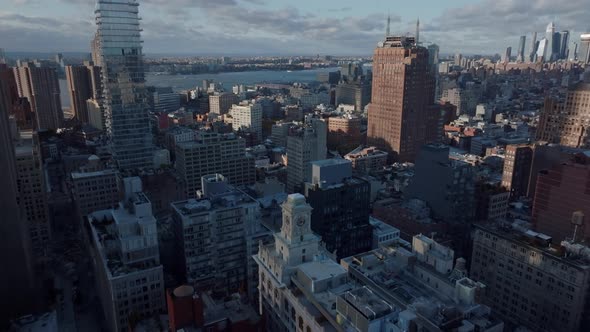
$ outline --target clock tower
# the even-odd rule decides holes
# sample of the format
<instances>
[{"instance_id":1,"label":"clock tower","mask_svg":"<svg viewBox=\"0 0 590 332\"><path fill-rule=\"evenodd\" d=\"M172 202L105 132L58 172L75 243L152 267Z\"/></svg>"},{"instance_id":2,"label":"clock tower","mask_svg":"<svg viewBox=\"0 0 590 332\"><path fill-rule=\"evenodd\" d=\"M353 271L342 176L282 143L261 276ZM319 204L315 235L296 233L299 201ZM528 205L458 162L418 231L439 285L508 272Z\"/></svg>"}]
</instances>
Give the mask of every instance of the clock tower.
<instances>
[{"instance_id":1,"label":"clock tower","mask_svg":"<svg viewBox=\"0 0 590 332\"><path fill-rule=\"evenodd\" d=\"M307 261L311 261L318 252L320 238L312 232L310 224L312 208L306 201L305 197L300 194L291 194L282 206L283 221L280 233L275 234L275 240L276 250L280 253L284 260L289 265L297 265Z\"/></svg>"}]
</instances>

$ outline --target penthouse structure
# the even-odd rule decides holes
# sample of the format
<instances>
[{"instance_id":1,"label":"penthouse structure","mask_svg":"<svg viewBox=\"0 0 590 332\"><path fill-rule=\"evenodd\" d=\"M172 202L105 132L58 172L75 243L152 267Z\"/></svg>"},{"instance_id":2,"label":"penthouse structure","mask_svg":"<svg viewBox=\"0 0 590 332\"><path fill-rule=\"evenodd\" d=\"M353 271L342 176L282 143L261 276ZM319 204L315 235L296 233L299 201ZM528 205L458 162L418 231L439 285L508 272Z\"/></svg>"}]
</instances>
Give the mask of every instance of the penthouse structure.
<instances>
[{"instance_id":1,"label":"penthouse structure","mask_svg":"<svg viewBox=\"0 0 590 332\"><path fill-rule=\"evenodd\" d=\"M590 327L590 322L588 297L590 282L590 259L588 247L572 242L554 242L550 236L532 231L522 225L498 224L477 225L474 233L471 269L471 278L486 285L481 294L483 302L488 305L507 322L517 325L522 325L532 330L541 331L587 331Z\"/></svg>"},{"instance_id":2,"label":"penthouse structure","mask_svg":"<svg viewBox=\"0 0 590 332\"><path fill-rule=\"evenodd\" d=\"M87 218L87 227L91 244L91 254L93 258L97 292L100 299L107 328L111 331L127 331L130 324L130 318L147 318L165 312L164 284L163 269L160 263L157 228L150 201L141 191L141 181L137 178L125 178L125 200L119 203L118 208L91 213Z\"/></svg>"},{"instance_id":3,"label":"penthouse structure","mask_svg":"<svg viewBox=\"0 0 590 332\"><path fill-rule=\"evenodd\" d=\"M255 182L255 175L254 158L246 154L245 149L245 140L233 134L222 134L211 131L202 130L195 133L195 140L191 142L183 142L176 144L175 157L176 155L176 168L185 184L186 198L195 198L197 194L197 190L201 189L201 178L206 175L211 174L223 174L230 184L240 185L245 184L251 184Z\"/></svg>"},{"instance_id":4,"label":"penthouse structure","mask_svg":"<svg viewBox=\"0 0 590 332\"><path fill-rule=\"evenodd\" d=\"M253 299L257 292L257 267L251 257L257 252L258 241L257 235L260 231L260 210L258 202L244 193L229 185L221 174L202 176L202 191L199 198L172 203L175 234L177 246L176 251L182 262L179 271L187 283L202 291L213 290L218 295L226 296L236 292L243 288L247 287L249 296Z\"/></svg>"},{"instance_id":5,"label":"penthouse structure","mask_svg":"<svg viewBox=\"0 0 590 332\"><path fill-rule=\"evenodd\" d=\"M345 155L344 158L351 161L353 170L360 173L370 173L379 171L383 169L387 164L388 156L386 152L380 150L375 147L365 147L361 146Z\"/></svg>"}]
</instances>

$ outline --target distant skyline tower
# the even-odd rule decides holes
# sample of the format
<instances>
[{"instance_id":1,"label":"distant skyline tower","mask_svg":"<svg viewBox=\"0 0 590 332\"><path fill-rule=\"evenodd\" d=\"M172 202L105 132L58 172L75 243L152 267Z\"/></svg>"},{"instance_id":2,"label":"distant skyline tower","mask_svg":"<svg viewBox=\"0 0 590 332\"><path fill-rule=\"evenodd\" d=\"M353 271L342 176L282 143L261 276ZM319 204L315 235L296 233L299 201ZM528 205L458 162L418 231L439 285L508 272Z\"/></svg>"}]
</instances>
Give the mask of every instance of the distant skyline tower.
<instances>
[{"instance_id":1,"label":"distant skyline tower","mask_svg":"<svg viewBox=\"0 0 590 332\"><path fill-rule=\"evenodd\" d=\"M538 45L537 36L537 32L534 32L533 35L531 42L529 57L529 61L531 62L535 62L537 49Z\"/></svg>"},{"instance_id":2,"label":"distant skyline tower","mask_svg":"<svg viewBox=\"0 0 590 332\"><path fill-rule=\"evenodd\" d=\"M580 39L580 44L578 50L578 60L582 62L584 64L589 64L590 62L590 31L589 33L581 34Z\"/></svg>"},{"instance_id":3,"label":"distant skyline tower","mask_svg":"<svg viewBox=\"0 0 590 332\"><path fill-rule=\"evenodd\" d=\"M548 24L548 25L546 29L545 39L547 40L545 48L545 52L544 61L553 61L556 55L554 54L555 48L555 25L553 21Z\"/></svg>"},{"instance_id":4,"label":"distant skyline tower","mask_svg":"<svg viewBox=\"0 0 590 332\"><path fill-rule=\"evenodd\" d=\"M560 59L567 59L568 57L568 47L570 39L570 32L567 30L565 30L560 33L561 37L560 38Z\"/></svg>"},{"instance_id":5,"label":"distant skyline tower","mask_svg":"<svg viewBox=\"0 0 590 332\"><path fill-rule=\"evenodd\" d=\"M419 18L417 18L416 27L416 35L415 33L416 41L416 45L420 45L420 22Z\"/></svg>"},{"instance_id":6,"label":"distant skyline tower","mask_svg":"<svg viewBox=\"0 0 590 332\"><path fill-rule=\"evenodd\" d=\"M504 62L510 62L511 55L512 51L512 47L507 47L502 60Z\"/></svg>"},{"instance_id":7,"label":"distant skyline tower","mask_svg":"<svg viewBox=\"0 0 590 332\"><path fill-rule=\"evenodd\" d=\"M102 67L102 77L104 92L104 101L106 128L111 153L121 169L133 169L145 167L152 167L153 144L148 113L147 97L142 49L140 21L138 14L138 4L136 0L98 0L96 8L97 40L100 50L100 63Z\"/></svg>"},{"instance_id":8,"label":"distant skyline tower","mask_svg":"<svg viewBox=\"0 0 590 332\"><path fill-rule=\"evenodd\" d=\"M520 37L519 42L517 58L518 63L519 62L524 62L525 60L525 53L526 35L525 37L524 35Z\"/></svg>"},{"instance_id":9,"label":"distant skyline tower","mask_svg":"<svg viewBox=\"0 0 590 332\"><path fill-rule=\"evenodd\" d=\"M429 62L429 53L427 49L416 45L414 37L392 36L379 44L374 53L372 99L368 113L368 144L373 145L390 154L390 160L403 161L413 161L422 145L436 140L439 111L434 104L435 86L435 80Z\"/></svg>"},{"instance_id":10,"label":"distant skyline tower","mask_svg":"<svg viewBox=\"0 0 590 332\"><path fill-rule=\"evenodd\" d=\"M0 64L4 64L6 63L6 59L5 50L2 48L0 48Z\"/></svg>"}]
</instances>

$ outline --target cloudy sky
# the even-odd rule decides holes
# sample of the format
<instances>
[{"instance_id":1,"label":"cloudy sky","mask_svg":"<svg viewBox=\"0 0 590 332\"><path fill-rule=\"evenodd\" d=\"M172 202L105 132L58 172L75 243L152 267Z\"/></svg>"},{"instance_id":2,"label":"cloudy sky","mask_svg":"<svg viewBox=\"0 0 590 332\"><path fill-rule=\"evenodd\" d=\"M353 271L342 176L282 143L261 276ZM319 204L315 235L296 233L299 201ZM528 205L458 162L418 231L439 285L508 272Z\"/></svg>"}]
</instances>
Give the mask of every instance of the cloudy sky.
<instances>
[{"instance_id":1,"label":"cloudy sky","mask_svg":"<svg viewBox=\"0 0 590 332\"><path fill-rule=\"evenodd\" d=\"M555 21L558 30L573 30L579 32L590 28L590 0L140 0L145 54L213 54L242 55L256 54L273 55L308 54L369 55L378 41L383 37L388 12L392 19L392 33L413 33L416 18L421 17L421 41L438 43L443 54L457 52L486 54L499 53L508 46L517 47L519 35L527 34L527 51L532 31L542 32L551 20ZM35 52L88 52L90 40L95 30L93 16L94 0L0 0L0 46L7 51Z\"/></svg>"}]
</instances>

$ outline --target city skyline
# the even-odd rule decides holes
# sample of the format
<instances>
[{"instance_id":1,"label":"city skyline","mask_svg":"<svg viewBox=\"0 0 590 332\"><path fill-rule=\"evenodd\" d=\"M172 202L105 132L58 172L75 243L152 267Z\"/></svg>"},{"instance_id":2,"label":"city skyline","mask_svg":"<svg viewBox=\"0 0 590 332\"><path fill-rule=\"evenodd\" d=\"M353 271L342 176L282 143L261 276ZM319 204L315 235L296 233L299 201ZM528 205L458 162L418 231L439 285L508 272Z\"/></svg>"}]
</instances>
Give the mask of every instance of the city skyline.
<instances>
[{"instance_id":1,"label":"city skyline","mask_svg":"<svg viewBox=\"0 0 590 332\"><path fill-rule=\"evenodd\" d=\"M400 6L380 0L373 0L362 5L348 0L335 3L304 1L295 2L286 0L274 1L260 0L180 1L140 0L145 53L173 55L295 55L294 50L301 54L368 55L384 35L388 12L391 16L391 32L397 34L414 34L416 18L420 17L422 41L435 43L441 46L441 53L450 54L457 51L468 54L497 54L510 45L515 50L521 36L543 31L548 22L555 21L558 30L573 30L576 34L587 29L582 9L584 0L576 0L561 4L539 1L506 0L498 1L475 1L459 0L441 3L435 1L423 0ZM0 33L7 37L2 46L7 52L87 52L95 30L93 0L76 1L66 0L1 0L9 10L0 10Z\"/></svg>"}]
</instances>

